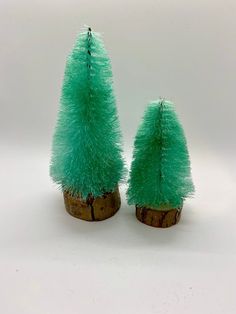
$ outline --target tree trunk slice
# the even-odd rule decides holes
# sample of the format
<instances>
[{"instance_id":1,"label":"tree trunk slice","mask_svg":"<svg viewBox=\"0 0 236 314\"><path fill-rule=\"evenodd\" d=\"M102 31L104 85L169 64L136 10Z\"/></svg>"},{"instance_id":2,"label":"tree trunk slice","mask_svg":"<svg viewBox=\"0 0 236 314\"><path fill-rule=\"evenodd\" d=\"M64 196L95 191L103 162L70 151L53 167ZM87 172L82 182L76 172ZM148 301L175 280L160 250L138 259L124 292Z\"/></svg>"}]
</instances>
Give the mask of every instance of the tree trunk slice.
<instances>
[{"instance_id":1,"label":"tree trunk slice","mask_svg":"<svg viewBox=\"0 0 236 314\"><path fill-rule=\"evenodd\" d=\"M119 210L121 202L120 197L118 186L113 192L108 192L103 194L103 196L94 198L93 196L88 196L85 200L80 197L75 197L71 195L67 190L63 192L64 196L64 200L66 209L69 214L77 218L88 221L99 221L104 220L112 216Z\"/></svg>"},{"instance_id":2,"label":"tree trunk slice","mask_svg":"<svg viewBox=\"0 0 236 314\"><path fill-rule=\"evenodd\" d=\"M154 209L144 207L140 207L136 206L136 216L138 220L145 224L153 227L166 228L174 225L178 223L180 219L181 213L182 208L172 209L168 210Z\"/></svg>"}]
</instances>

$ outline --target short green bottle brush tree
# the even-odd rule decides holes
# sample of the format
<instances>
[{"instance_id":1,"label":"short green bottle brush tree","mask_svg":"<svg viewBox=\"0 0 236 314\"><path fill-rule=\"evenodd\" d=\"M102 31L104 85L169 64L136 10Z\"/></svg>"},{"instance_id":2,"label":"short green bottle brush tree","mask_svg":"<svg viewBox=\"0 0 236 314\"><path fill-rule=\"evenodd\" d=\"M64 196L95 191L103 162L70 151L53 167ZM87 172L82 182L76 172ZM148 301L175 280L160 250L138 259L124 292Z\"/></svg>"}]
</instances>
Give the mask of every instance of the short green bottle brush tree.
<instances>
[{"instance_id":1,"label":"short green bottle brush tree","mask_svg":"<svg viewBox=\"0 0 236 314\"><path fill-rule=\"evenodd\" d=\"M53 139L50 174L54 182L60 186L64 194L64 198L67 211L74 216L87 220L102 220L113 215L120 208L120 199L118 185L124 175L124 165L121 144L121 134L113 88L111 64L100 35L89 28L80 33L75 43L74 47L67 60L64 76L58 118Z\"/></svg>"},{"instance_id":2,"label":"short green bottle brush tree","mask_svg":"<svg viewBox=\"0 0 236 314\"><path fill-rule=\"evenodd\" d=\"M134 144L133 161L132 160L129 182L129 187L127 192L128 204L136 204L136 215L139 220L149 225L160 227L167 227L175 224L180 220L180 215L184 200L189 196L193 195L194 191L194 186L192 182L191 175L190 163L186 140L183 129L179 121L172 103L163 99L159 99L150 103L146 110L141 124L136 135Z\"/></svg>"}]
</instances>

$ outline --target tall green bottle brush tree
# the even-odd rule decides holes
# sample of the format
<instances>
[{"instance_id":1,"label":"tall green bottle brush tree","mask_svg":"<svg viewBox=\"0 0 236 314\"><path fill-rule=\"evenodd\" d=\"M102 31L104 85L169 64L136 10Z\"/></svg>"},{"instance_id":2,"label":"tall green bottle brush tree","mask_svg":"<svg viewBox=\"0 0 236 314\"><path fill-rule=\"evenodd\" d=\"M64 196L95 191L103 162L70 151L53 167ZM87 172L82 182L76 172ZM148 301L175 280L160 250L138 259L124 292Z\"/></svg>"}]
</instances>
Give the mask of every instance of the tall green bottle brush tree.
<instances>
[{"instance_id":1,"label":"tall green bottle brush tree","mask_svg":"<svg viewBox=\"0 0 236 314\"><path fill-rule=\"evenodd\" d=\"M86 220L103 220L113 215L120 208L120 198L118 185L124 174L124 166L121 145L121 135L113 89L112 74L110 61L104 46L101 36L89 28L81 32L76 41L75 45L67 60L62 89L58 118L53 139L50 173L55 183L59 185L63 191L66 208L71 215Z\"/></svg>"},{"instance_id":2,"label":"tall green bottle brush tree","mask_svg":"<svg viewBox=\"0 0 236 314\"><path fill-rule=\"evenodd\" d=\"M180 215L184 200L194 192L194 188L191 177L190 163L186 140L183 129L179 121L172 103L163 99L160 99L149 104L144 115L142 122L137 132L134 144L134 149L129 181L129 187L127 193L128 203L136 205L136 215L139 220L149 225L157 227L168 227L177 223L180 219Z\"/></svg>"}]
</instances>

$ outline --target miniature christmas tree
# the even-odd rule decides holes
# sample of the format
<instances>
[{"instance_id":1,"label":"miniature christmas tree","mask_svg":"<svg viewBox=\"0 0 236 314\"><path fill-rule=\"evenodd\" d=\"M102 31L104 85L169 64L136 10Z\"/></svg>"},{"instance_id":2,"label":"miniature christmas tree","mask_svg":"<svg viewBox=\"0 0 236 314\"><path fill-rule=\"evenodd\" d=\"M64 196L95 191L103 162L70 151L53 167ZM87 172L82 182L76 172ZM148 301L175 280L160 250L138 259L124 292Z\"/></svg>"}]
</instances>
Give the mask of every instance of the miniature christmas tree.
<instances>
[{"instance_id":1,"label":"miniature christmas tree","mask_svg":"<svg viewBox=\"0 0 236 314\"><path fill-rule=\"evenodd\" d=\"M137 133L134 144L134 150L129 181L129 186L127 194L129 204L135 204L137 218L146 224L158 227L167 227L179 222L180 215L184 200L194 192L194 187L192 182L190 164L188 151L183 129L176 115L173 104L167 100L160 99L149 104Z\"/></svg>"},{"instance_id":2,"label":"miniature christmas tree","mask_svg":"<svg viewBox=\"0 0 236 314\"><path fill-rule=\"evenodd\" d=\"M120 199L118 185L124 174L121 144L121 135L112 85L112 74L110 61L99 34L88 28L80 34L71 53L68 57L64 77L58 118L53 141L52 154L50 170L51 177L61 188L64 194L65 204L69 213L79 218L87 220L100 220L110 217L120 208Z\"/></svg>"}]
</instances>

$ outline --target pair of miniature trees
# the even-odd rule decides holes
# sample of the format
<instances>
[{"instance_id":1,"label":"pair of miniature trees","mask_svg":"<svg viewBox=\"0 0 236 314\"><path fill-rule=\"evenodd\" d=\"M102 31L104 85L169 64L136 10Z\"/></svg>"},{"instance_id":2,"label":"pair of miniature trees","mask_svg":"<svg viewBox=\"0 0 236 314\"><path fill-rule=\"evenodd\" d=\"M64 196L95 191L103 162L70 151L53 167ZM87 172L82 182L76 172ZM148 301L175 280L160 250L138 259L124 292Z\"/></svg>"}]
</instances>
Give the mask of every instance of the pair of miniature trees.
<instances>
[{"instance_id":1,"label":"pair of miniature trees","mask_svg":"<svg viewBox=\"0 0 236 314\"><path fill-rule=\"evenodd\" d=\"M89 28L80 34L67 61L62 89L61 102L57 123L53 139L52 155L50 169L50 173L53 179L61 188L63 192L66 210L72 215L78 218L90 221L103 220L112 216L120 207L119 182L125 178L124 160L122 156L121 135L114 95L112 85L112 73L109 59L100 36ZM173 105L169 102L162 99L149 104L135 139L133 159L130 175L127 195L129 204L136 204L136 215L139 220L149 225L160 227L168 227L178 222L184 199L194 191L190 173L190 164L186 142L183 130L176 116Z\"/></svg>"}]
</instances>

